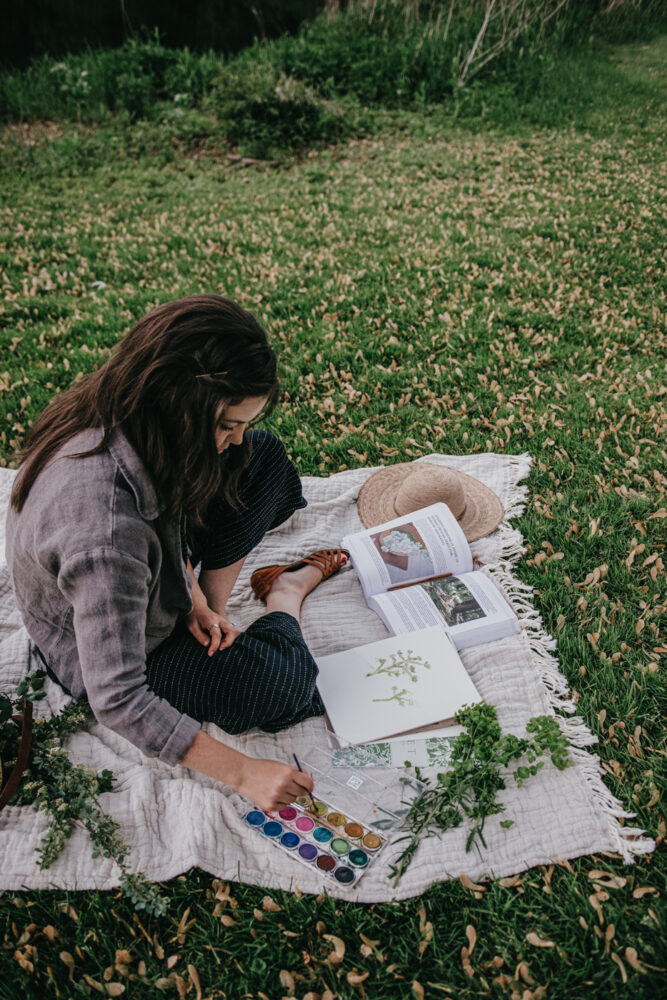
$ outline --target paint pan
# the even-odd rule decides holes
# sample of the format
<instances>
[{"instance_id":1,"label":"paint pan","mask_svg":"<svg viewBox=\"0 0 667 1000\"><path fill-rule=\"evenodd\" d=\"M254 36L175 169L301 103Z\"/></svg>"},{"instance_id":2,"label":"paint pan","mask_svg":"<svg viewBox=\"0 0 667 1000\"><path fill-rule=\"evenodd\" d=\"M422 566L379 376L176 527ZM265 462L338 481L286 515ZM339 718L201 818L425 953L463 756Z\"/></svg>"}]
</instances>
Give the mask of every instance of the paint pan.
<instances>
[{"instance_id":1,"label":"paint pan","mask_svg":"<svg viewBox=\"0 0 667 1000\"><path fill-rule=\"evenodd\" d=\"M366 832L361 824L354 821L349 821L344 828L344 832L347 838L352 841L360 842L365 832Z\"/></svg>"},{"instance_id":2,"label":"paint pan","mask_svg":"<svg viewBox=\"0 0 667 1000\"><path fill-rule=\"evenodd\" d=\"M266 819L264 813L258 810L253 810L246 815L246 821L250 826L259 827L263 825Z\"/></svg>"},{"instance_id":3,"label":"paint pan","mask_svg":"<svg viewBox=\"0 0 667 1000\"><path fill-rule=\"evenodd\" d=\"M261 828L263 834L270 839L278 838L283 832L284 828L282 824L274 820L268 820Z\"/></svg>"}]
</instances>

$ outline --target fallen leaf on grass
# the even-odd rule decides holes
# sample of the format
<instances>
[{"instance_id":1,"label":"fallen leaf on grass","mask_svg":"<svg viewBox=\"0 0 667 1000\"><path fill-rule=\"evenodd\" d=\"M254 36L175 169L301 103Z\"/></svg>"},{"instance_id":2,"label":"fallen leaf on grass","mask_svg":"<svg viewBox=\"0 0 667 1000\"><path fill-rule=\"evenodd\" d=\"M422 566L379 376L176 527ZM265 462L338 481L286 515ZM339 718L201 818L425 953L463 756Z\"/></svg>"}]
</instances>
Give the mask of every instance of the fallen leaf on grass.
<instances>
[{"instance_id":1,"label":"fallen leaf on grass","mask_svg":"<svg viewBox=\"0 0 667 1000\"><path fill-rule=\"evenodd\" d=\"M547 939L543 938L535 932L529 932L524 939L529 943L537 947L547 948L551 948L555 947L555 943Z\"/></svg>"},{"instance_id":2,"label":"fallen leaf on grass","mask_svg":"<svg viewBox=\"0 0 667 1000\"><path fill-rule=\"evenodd\" d=\"M615 889L624 887L627 883L627 878L599 870L593 870L588 872L588 878L597 882L605 889L610 888Z\"/></svg>"},{"instance_id":3,"label":"fallen leaf on grass","mask_svg":"<svg viewBox=\"0 0 667 1000\"><path fill-rule=\"evenodd\" d=\"M475 898L482 898L482 895L486 887L480 884L476 884L471 880L470 876L465 873L459 876L459 880L463 887L475 893Z\"/></svg>"},{"instance_id":4,"label":"fallen leaf on grass","mask_svg":"<svg viewBox=\"0 0 667 1000\"><path fill-rule=\"evenodd\" d=\"M188 964L187 967L188 974L195 987L196 993L196 1000L202 1000L202 991L197 970L192 964Z\"/></svg>"},{"instance_id":5,"label":"fallen leaf on grass","mask_svg":"<svg viewBox=\"0 0 667 1000\"><path fill-rule=\"evenodd\" d=\"M627 973L624 965L617 953L612 952L610 958L616 963L620 970L623 983L627 983Z\"/></svg>"},{"instance_id":6,"label":"fallen leaf on grass","mask_svg":"<svg viewBox=\"0 0 667 1000\"><path fill-rule=\"evenodd\" d=\"M632 947L626 947L625 952L625 957L631 967L640 973L646 975L647 972L639 959L636 949Z\"/></svg>"},{"instance_id":7,"label":"fallen leaf on grass","mask_svg":"<svg viewBox=\"0 0 667 1000\"><path fill-rule=\"evenodd\" d=\"M466 935L468 942L468 954L472 955L476 943L477 937L475 928L471 925L467 925L466 930Z\"/></svg>"},{"instance_id":8,"label":"fallen leaf on grass","mask_svg":"<svg viewBox=\"0 0 667 1000\"><path fill-rule=\"evenodd\" d=\"M360 985L368 978L370 974L368 971L360 973L355 969L347 974L346 978L349 984L355 986Z\"/></svg>"},{"instance_id":9,"label":"fallen leaf on grass","mask_svg":"<svg viewBox=\"0 0 667 1000\"><path fill-rule=\"evenodd\" d=\"M293 975L287 970L282 969L279 974L279 979L281 984L288 992L289 996L294 996L295 992L295 981Z\"/></svg>"},{"instance_id":10,"label":"fallen leaf on grass","mask_svg":"<svg viewBox=\"0 0 667 1000\"><path fill-rule=\"evenodd\" d=\"M330 964L338 964L342 962L345 954L345 944L342 939L334 935L326 934L322 937L332 945L334 950L326 957Z\"/></svg>"},{"instance_id":11,"label":"fallen leaf on grass","mask_svg":"<svg viewBox=\"0 0 667 1000\"><path fill-rule=\"evenodd\" d=\"M653 887L638 887L634 889L632 894L634 899L638 899L643 897L644 895L651 894L659 895L659 891Z\"/></svg>"},{"instance_id":12,"label":"fallen leaf on grass","mask_svg":"<svg viewBox=\"0 0 667 1000\"><path fill-rule=\"evenodd\" d=\"M265 896L262 901L262 907L265 911L274 912L282 912L282 907L269 896Z\"/></svg>"},{"instance_id":13,"label":"fallen leaf on grass","mask_svg":"<svg viewBox=\"0 0 667 1000\"><path fill-rule=\"evenodd\" d=\"M505 888L514 887L518 886L522 884L522 877L519 875L503 878L498 881L500 885Z\"/></svg>"},{"instance_id":14,"label":"fallen leaf on grass","mask_svg":"<svg viewBox=\"0 0 667 1000\"><path fill-rule=\"evenodd\" d=\"M474 971L470 961L468 948L462 946L460 953L461 961L463 969L465 973L471 980L474 976Z\"/></svg>"},{"instance_id":15,"label":"fallen leaf on grass","mask_svg":"<svg viewBox=\"0 0 667 1000\"><path fill-rule=\"evenodd\" d=\"M412 990L416 997L420 1000L424 1000L424 987L415 979L412 984Z\"/></svg>"},{"instance_id":16,"label":"fallen leaf on grass","mask_svg":"<svg viewBox=\"0 0 667 1000\"><path fill-rule=\"evenodd\" d=\"M69 974L68 979L72 981L75 963L74 959L70 952L65 951L61 951L59 955L62 962L67 966L69 970Z\"/></svg>"}]
</instances>

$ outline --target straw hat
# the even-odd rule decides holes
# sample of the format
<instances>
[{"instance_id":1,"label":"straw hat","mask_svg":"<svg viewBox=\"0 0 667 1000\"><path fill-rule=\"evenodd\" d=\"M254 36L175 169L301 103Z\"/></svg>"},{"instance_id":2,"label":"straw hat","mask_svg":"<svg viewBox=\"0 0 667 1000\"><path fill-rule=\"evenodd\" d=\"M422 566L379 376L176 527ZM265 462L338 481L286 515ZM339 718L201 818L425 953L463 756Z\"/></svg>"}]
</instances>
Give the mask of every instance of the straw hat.
<instances>
[{"instance_id":1,"label":"straw hat","mask_svg":"<svg viewBox=\"0 0 667 1000\"><path fill-rule=\"evenodd\" d=\"M408 462L383 468L372 474L363 486L358 497L358 513L365 527L370 528L438 502L444 502L456 517L468 541L474 541L491 533L503 519L504 511L501 501L493 491L478 480L453 468L425 462Z\"/></svg>"}]
</instances>

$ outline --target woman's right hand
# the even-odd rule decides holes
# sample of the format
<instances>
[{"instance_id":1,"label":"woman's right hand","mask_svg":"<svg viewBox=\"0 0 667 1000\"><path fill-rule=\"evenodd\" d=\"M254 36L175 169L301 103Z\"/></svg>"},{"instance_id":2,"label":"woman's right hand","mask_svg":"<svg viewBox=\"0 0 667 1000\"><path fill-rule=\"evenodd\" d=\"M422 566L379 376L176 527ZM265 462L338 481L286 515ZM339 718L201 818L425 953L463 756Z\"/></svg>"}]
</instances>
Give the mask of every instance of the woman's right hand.
<instances>
[{"instance_id":1,"label":"woman's right hand","mask_svg":"<svg viewBox=\"0 0 667 1000\"><path fill-rule=\"evenodd\" d=\"M298 797L313 791L313 780L306 772L302 772L292 766L268 759L245 757L241 763L239 779L235 784L236 789L265 812L278 810L288 805Z\"/></svg>"}]
</instances>

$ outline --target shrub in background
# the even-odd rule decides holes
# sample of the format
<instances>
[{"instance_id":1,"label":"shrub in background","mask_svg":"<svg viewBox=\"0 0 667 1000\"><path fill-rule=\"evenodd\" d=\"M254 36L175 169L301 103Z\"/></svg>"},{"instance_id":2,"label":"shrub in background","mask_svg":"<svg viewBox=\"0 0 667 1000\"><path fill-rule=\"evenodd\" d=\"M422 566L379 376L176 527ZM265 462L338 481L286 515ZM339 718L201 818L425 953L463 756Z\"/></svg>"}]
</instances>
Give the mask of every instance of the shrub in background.
<instances>
[{"instance_id":1,"label":"shrub in background","mask_svg":"<svg viewBox=\"0 0 667 1000\"><path fill-rule=\"evenodd\" d=\"M243 152L251 156L266 157L281 149L292 149L335 140L350 131L351 122L342 105L330 100L326 100L307 84L284 73L271 63L251 58L244 60L238 59L224 69L218 77L205 104L216 115L222 131L230 142L240 144Z\"/></svg>"},{"instance_id":2,"label":"shrub in background","mask_svg":"<svg viewBox=\"0 0 667 1000\"><path fill-rule=\"evenodd\" d=\"M24 71L0 71L0 106L5 120L29 120L49 118L76 117L79 121L92 122L103 120L109 111L127 112L133 120L153 116L156 103L180 97L181 102L198 106L220 69L223 60L214 53L198 55L187 49L168 49L154 34L128 40L119 48L85 52L58 62L43 56Z\"/></svg>"}]
</instances>

